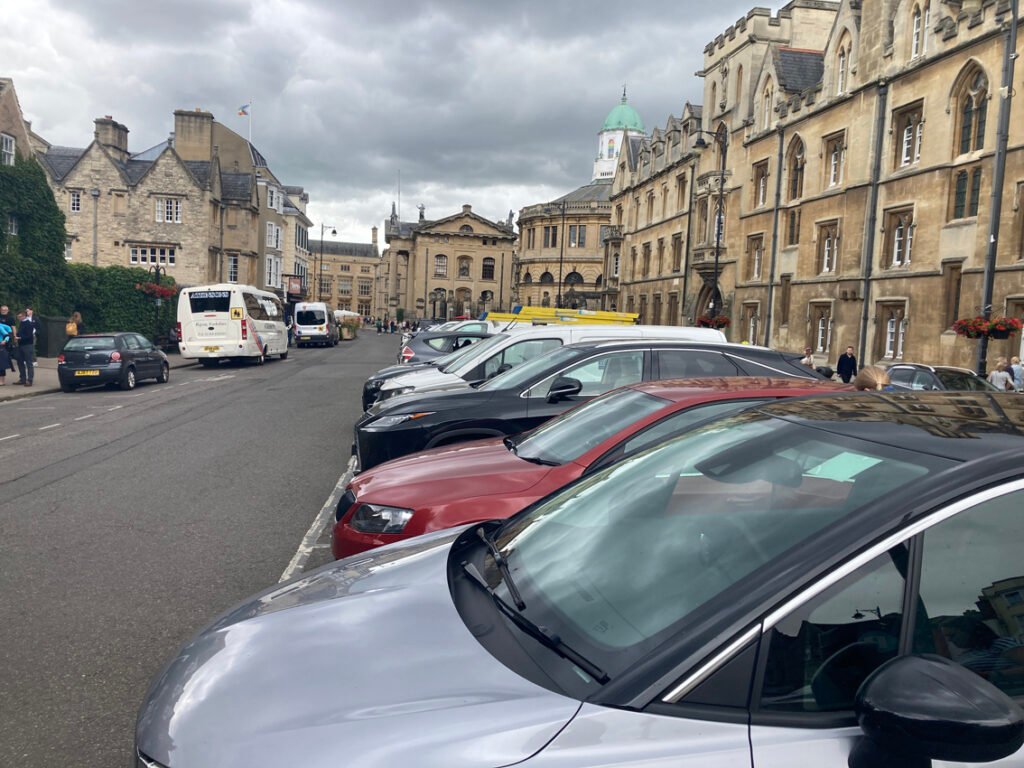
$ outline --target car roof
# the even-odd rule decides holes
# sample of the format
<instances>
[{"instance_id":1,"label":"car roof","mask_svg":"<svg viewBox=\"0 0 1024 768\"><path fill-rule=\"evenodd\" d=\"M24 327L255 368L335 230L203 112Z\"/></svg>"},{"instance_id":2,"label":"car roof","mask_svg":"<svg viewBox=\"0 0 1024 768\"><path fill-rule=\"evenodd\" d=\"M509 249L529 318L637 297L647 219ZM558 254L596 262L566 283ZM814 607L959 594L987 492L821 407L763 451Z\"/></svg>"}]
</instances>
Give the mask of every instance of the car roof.
<instances>
[{"instance_id":1,"label":"car roof","mask_svg":"<svg viewBox=\"0 0 1024 768\"><path fill-rule=\"evenodd\" d=\"M658 380L639 382L624 388L640 391L673 402L680 402L691 398L704 396L711 390L724 396L729 396L749 393L752 397L763 394L768 390L788 390L805 392L809 394L815 392L827 393L853 391L852 386L829 381L786 377L742 377L718 377Z\"/></svg>"},{"instance_id":2,"label":"car roof","mask_svg":"<svg viewBox=\"0 0 1024 768\"><path fill-rule=\"evenodd\" d=\"M975 376L979 375L975 371L963 367L947 365L932 365L920 363L898 363L890 366L891 369L900 368L909 368L917 370L927 370L935 372L940 371L950 371Z\"/></svg>"},{"instance_id":3,"label":"car roof","mask_svg":"<svg viewBox=\"0 0 1024 768\"><path fill-rule=\"evenodd\" d=\"M751 350L759 352L777 352L770 348L756 345L719 341L707 339L695 339L663 337L630 337L621 339L596 339L584 340L564 345L568 348L614 348L620 346L634 346L639 343L645 346L697 346L728 351L739 352ZM794 353L794 357L800 358L804 355Z\"/></svg>"},{"instance_id":4,"label":"car roof","mask_svg":"<svg viewBox=\"0 0 1024 768\"><path fill-rule=\"evenodd\" d=\"M424 340L438 338L459 337L477 335L484 339L494 335L491 331L471 329L462 329L464 330L423 331L413 336L412 339L417 340Z\"/></svg>"},{"instance_id":5,"label":"car roof","mask_svg":"<svg viewBox=\"0 0 1024 768\"><path fill-rule=\"evenodd\" d=\"M757 407L760 412L843 436L847 436L962 461L1009 449L1024 450L1024 399L1015 393L948 391L896 391L842 393L824 398L785 400Z\"/></svg>"}]
</instances>

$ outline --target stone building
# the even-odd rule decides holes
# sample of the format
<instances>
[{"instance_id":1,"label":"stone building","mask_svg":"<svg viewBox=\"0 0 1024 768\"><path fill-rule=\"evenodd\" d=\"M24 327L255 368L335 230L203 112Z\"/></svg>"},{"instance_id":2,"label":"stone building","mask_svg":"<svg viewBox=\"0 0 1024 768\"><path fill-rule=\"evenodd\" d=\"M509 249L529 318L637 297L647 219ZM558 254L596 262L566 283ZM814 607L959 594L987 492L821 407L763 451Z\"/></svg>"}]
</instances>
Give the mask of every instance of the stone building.
<instances>
[{"instance_id":1,"label":"stone building","mask_svg":"<svg viewBox=\"0 0 1024 768\"><path fill-rule=\"evenodd\" d=\"M611 212L610 194L616 166L623 151L644 136L644 126L639 114L629 105L624 91L620 103L611 110L598 134L598 143L591 182L555 200L527 206L520 210L518 222L520 237L514 278L516 302L523 305L598 309L605 298L607 272L604 260L603 242L608 235Z\"/></svg>"},{"instance_id":2,"label":"stone building","mask_svg":"<svg viewBox=\"0 0 1024 768\"><path fill-rule=\"evenodd\" d=\"M134 155L128 148L128 128L107 116L96 120L93 141L83 149L39 143L35 150L66 219L68 260L103 266L119 265L152 268L158 265L183 286L211 282L241 282L273 290L284 296L285 238L286 224L294 243L306 243L309 222L303 211L309 196L299 190L300 209L293 201L286 212L286 191L269 170L264 158L247 140L215 121L208 111L175 111L175 129L167 141ZM292 269L309 255L304 245L295 246Z\"/></svg>"},{"instance_id":3,"label":"stone building","mask_svg":"<svg viewBox=\"0 0 1024 768\"><path fill-rule=\"evenodd\" d=\"M311 288L307 301L323 301L335 309L357 312L364 317L383 314L379 308L380 257L377 228L373 226L371 243L356 243L325 240L311 240L309 246L313 266L310 275Z\"/></svg>"},{"instance_id":4,"label":"stone building","mask_svg":"<svg viewBox=\"0 0 1024 768\"><path fill-rule=\"evenodd\" d=\"M794 349L811 346L819 363L833 364L846 345L854 346L862 362L920 361L973 366L978 343L956 336L950 328L956 318L981 313L996 156L996 128L1002 98L1001 75L1010 4L999 0L940 2L936 0L792 0L775 15L757 7L705 47L701 139L708 149L698 152L696 136L690 140L693 171L691 244L684 258L690 278L682 311L684 323L711 309L731 317L730 337ZM1010 120L994 274L993 314L1024 316L1024 215L1020 201L1024 183L1024 120ZM630 180L614 198L613 224L621 227L621 245L632 249L644 219L647 189ZM989 356L1020 354L1019 336L991 344ZM622 281L620 292L640 294L637 280ZM640 168L646 152L657 157L653 141L640 147ZM653 196L656 220L660 211L657 187ZM614 239L606 250L606 268L612 256ZM636 172L620 163L617 174Z\"/></svg>"},{"instance_id":5,"label":"stone building","mask_svg":"<svg viewBox=\"0 0 1024 768\"><path fill-rule=\"evenodd\" d=\"M475 316L487 310L508 310L512 300L512 270L516 239L511 212L506 222L491 221L473 212L471 205L463 205L461 212L436 220L426 220L423 205L419 209L419 220L415 222L400 221L394 206L385 226L386 249L382 258L381 277L386 304L381 314L386 317L406 319L449 318L465 315Z\"/></svg>"}]
</instances>

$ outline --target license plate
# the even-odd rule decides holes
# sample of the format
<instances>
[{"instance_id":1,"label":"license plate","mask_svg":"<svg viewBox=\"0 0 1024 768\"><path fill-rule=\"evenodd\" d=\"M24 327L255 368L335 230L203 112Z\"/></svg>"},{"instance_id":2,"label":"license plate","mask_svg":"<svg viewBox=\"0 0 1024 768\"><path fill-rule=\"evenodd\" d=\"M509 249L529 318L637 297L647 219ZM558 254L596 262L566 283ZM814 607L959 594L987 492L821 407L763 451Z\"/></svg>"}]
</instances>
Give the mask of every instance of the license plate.
<instances>
[{"instance_id":1,"label":"license plate","mask_svg":"<svg viewBox=\"0 0 1024 768\"><path fill-rule=\"evenodd\" d=\"M305 340L307 341L311 339L311 337L309 336L300 336L299 339L301 340Z\"/></svg>"},{"instance_id":2,"label":"license plate","mask_svg":"<svg viewBox=\"0 0 1024 768\"><path fill-rule=\"evenodd\" d=\"M75 372L75 377L82 376L98 376L100 372L97 370L79 370Z\"/></svg>"},{"instance_id":3,"label":"license plate","mask_svg":"<svg viewBox=\"0 0 1024 768\"><path fill-rule=\"evenodd\" d=\"M207 346L203 348L205 352L210 352L210 353L219 351L221 347L217 346Z\"/></svg>"}]
</instances>

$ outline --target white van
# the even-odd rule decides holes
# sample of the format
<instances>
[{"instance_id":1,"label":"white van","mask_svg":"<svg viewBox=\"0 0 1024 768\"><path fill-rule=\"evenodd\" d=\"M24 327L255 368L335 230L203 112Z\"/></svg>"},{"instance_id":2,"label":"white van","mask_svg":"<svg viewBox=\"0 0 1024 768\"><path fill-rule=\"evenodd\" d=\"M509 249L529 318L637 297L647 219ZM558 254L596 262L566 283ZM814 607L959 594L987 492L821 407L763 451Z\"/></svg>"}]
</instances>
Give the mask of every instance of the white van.
<instances>
[{"instance_id":1,"label":"white van","mask_svg":"<svg viewBox=\"0 0 1024 768\"><path fill-rule=\"evenodd\" d=\"M288 354L288 339L283 306L276 294L250 286L235 284L215 284L182 289L179 297L177 329L181 356L187 359L198 359L204 366L213 366L223 359L248 359L260 365L268 356L279 355L284 360Z\"/></svg>"},{"instance_id":2,"label":"white van","mask_svg":"<svg viewBox=\"0 0 1024 768\"><path fill-rule=\"evenodd\" d=\"M325 302L297 302L294 311L295 330L293 335L298 348L312 345L329 346L337 346L339 339L338 325L334 313L330 311Z\"/></svg>"},{"instance_id":3,"label":"white van","mask_svg":"<svg viewBox=\"0 0 1024 768\"><path fill-rule=\"evenodd\" d=\"M418 369L385 381L377 396L377 402L402 394L470 386L477 384L564 344L599 339L653 338L691 341L726 342L725 335L718 329L690 327L606 325L582 325L511 326L504 331L474 344L467 355L450 368L432 368Z\"/></svg>"}]
</instances>

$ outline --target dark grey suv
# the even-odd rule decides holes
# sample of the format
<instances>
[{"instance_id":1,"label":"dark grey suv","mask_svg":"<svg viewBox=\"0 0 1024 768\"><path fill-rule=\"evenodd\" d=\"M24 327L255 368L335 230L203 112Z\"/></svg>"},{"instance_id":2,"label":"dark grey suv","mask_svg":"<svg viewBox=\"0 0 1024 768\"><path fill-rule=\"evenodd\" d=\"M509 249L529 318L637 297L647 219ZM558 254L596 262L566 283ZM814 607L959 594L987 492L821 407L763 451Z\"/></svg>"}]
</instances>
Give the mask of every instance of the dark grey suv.
<instances>
[{"instance_id":1,"label":"dark grey suv","mask_svg":"<svg viewBox=\"0 0 1024 768\"><path fill-rule=\"evenodd\" d=\"M892 384L914 390L989 391L997 391L994 387L971 370L952 366L933 366L915 363L902 363L893 365L887 369Z\"/></svg>"}]
</instances>

